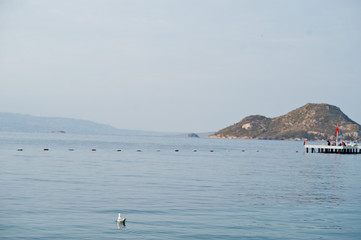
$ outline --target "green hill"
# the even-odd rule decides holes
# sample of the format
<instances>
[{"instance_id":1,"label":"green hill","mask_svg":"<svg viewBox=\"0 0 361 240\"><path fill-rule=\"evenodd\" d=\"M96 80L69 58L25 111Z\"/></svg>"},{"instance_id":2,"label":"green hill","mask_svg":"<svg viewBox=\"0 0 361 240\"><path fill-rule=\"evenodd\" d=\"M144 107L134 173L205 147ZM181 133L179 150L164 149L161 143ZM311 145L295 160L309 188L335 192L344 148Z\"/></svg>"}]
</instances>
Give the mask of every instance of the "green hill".
<instances>
[{"instance_id":1,"label":"green hill","mask_svg":"<svg viewBox=\"0 0 361 240\"><path fill-rule=\"evenodd\" d=\"M284 115L274 118L269 118L259 115L255 115L249 116L237 123L221 130L209 136L212 138L232 138L255 139L267 139L290 140L298 140L302 139L315 140L321 140L334 139L335 130L337 125L342 129L343 140L359 141L361 134L361 126L346 116L338 107L327 104L313 104L309 103Z\"/></svg>"}]
</instances>

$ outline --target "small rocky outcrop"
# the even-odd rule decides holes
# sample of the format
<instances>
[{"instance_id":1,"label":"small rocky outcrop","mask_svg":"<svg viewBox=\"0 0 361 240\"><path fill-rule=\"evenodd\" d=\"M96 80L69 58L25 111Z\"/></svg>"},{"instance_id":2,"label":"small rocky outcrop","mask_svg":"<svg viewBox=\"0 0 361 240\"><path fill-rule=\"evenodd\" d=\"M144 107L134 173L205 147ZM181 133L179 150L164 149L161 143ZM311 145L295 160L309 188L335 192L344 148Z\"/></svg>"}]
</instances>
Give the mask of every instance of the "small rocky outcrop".
<instances>
[{"instance_id":1,"label":"small rocky outcrop","mask_svg":"<svg viewBox=\"0 0 361 240\"><path fill-rule=\"evenodd\" d=\"M198 137L200 136L195 133L190 133L189 132L188 137L193 138L200 138Z\"/></svg>"}]
</instances>

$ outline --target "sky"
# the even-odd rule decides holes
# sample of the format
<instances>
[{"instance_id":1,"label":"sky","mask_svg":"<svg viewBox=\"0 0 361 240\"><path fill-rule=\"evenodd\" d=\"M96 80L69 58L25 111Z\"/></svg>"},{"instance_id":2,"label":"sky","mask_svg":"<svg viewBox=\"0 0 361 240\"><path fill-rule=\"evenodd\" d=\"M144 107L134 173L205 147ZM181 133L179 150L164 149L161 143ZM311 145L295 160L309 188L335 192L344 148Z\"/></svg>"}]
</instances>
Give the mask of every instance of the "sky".
<instances>
[{"instance_id":1,"label":"sky","mask_svg":"<svg viewBox=\"0 0 361 240\"><path fill-rule=\"evenodd\" d=\"M51 117L63 117L89 120L123 129L174 132L209 132L216 131L238 122L246 116L258 114L274 118L309 103L326 103L337 106L354 121L361 123L361 1L353 0L144 0L0 0L0 112L9 112Z\"/></svg>"}]
</instances>

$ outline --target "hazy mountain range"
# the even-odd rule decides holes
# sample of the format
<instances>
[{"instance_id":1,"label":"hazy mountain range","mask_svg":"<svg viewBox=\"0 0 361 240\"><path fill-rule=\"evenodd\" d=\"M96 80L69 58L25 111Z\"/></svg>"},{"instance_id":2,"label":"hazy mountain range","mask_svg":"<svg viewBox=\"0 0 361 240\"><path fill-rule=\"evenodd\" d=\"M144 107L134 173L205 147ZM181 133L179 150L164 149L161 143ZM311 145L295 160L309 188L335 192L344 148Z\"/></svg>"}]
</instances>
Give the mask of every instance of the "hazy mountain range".
<instances>
[{"instance_id":1,"label":"hazy mountain range","mask_svg":"<svg viewBox=\"0 0 361 240\"><path fill-rule=\"evenodd\" d=\"M50 132L59 133L84 134L94 134L117 135L137 135L179 137L188 137L188 133L166 132L161 132L137 130L118 129L110 125L102 124L86 120L82 120L69 118L51 117L43 117L14 113L8 113L0 112L0 132L23 132L46 133L52 133ZM207 133L197 133L201 138L205 138L213 132L209 132Z\"/></svg>"},{"instance_id":2,"label":"hazy mountain range","mask_svg":"<svg viewBox=\"0 0 361 240\"><path fill-rule=\"evenodd\" d=\"M8 113L0 113L0 131L5 132L60 132L80 134L132 134L153 133L151 132L132 130L126 130L118 129L109 125L96 123L91 121L75 119L68 118L46 117L41 117L29 115L22 114Z\"/></svg>"}]
</instances>

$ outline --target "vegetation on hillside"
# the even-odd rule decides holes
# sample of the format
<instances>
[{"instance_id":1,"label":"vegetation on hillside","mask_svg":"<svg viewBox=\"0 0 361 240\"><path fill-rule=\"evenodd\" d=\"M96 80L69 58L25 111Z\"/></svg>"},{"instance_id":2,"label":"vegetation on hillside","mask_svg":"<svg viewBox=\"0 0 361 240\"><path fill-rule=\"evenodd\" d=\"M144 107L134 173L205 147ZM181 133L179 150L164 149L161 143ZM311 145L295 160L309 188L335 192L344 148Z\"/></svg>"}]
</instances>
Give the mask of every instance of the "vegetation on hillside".
<instances>
[{"instance_id":1,"label":"vegetation on hillside","mask_svg":"<svg viewBox=\"0 0 361 240\"><path fill-rule=\"evenodd\" d=\"M361 126L346 116L338 107L326 104L315 104L309 103L284 115L274 118L269 118L259 115L255 115L249 116L237 123L221 130L208 137L225 138L267 139L292 140L306 139L313 140L321 140L334 139L335 137L334 133L337 125L342 129L342 135L344 140L358 141L360 140L361 132Z\"/></svg>"}]
</instances>

